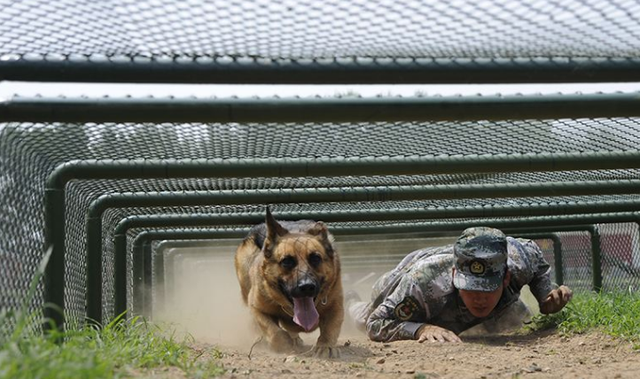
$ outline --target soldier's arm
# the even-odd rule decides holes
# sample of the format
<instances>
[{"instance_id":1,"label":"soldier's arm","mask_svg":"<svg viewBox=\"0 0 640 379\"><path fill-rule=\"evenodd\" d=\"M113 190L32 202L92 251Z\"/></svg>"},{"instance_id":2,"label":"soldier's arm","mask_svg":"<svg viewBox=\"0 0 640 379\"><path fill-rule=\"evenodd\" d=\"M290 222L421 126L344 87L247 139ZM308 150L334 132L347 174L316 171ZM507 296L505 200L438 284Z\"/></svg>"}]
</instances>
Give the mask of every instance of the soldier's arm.
<instances>
[{"instance_id":1,"label":"soldier's arm","mask_svg":"<svg viewBox=\"0 0 640 379\"><path fill-rule=\"evenodd\" d=\"M394 292L389 295L371 314L368 319L366 324L367 334L372 341L385 342L400 340L412 340L416 338L416 333L420 327L424 326L424 320L428 315L429 310L422 305L422 292L410 276L406 276L401 281ZM419 319L423 319L421 323Z\"/></svg>"},{"instance_id":2,"label":"soldier's arm","mask_svg":"<svg viewBox=\"0 0 640 379\"><path fill-rule=\"evenodd\" d=\"M541 313L546 314L558 312L572 299L572 292L568 287L564 286L557 287L551 280L550 272L551 270L549 265L544 258L539 246L532 241L529 241L523 244L531 261L531 267L533 272L533 276L529 284L530 289L532 293L538 301Z\"/></svg>"},{"instance_id":3,"label":"soldier's arm","mask_svg":"<svg viewBox=\"0 0 640 379\"><path fill-rule=\"evenodd\" d=\"M572 291L568 287L563 285L558 288L551 291L546 298L540 305L540 309L541 313L545 314L549 314L559 312L572 298Z\"/></svg>"}]
</instances>

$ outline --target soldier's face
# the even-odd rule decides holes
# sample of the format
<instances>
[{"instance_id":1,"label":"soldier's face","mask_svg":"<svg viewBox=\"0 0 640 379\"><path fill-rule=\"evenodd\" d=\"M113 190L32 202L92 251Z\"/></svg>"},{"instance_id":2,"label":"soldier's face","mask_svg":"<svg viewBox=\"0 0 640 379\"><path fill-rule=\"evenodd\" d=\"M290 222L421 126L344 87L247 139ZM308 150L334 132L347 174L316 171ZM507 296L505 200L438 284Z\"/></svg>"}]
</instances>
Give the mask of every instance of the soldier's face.
<instances>
[{"instance_id":1,"label":"soldier's face","mask_svg":"<svg viewBox=\"0 0 640 379\"><path fill-rule=\"evenodd\" d=\"M503 281L503 285L494 291L488 292L481 291L459 290L459 294L465 305L473 316L480 318L488 316L493 310L499 301L502 295L505 286L509 285L510 273L508 270Z\"/></svg>"}]
</instances>

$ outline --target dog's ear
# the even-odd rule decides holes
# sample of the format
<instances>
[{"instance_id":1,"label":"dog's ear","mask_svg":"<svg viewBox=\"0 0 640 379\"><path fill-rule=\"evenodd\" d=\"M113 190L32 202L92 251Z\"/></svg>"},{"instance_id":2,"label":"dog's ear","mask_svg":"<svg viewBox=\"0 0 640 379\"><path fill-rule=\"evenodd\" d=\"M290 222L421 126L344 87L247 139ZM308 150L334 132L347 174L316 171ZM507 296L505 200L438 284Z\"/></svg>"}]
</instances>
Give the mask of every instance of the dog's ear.
<instances>
[{"instance_id":1,"label":"dog's ear","mask_svg":"<svg viewBox=\"0 0 640 379\"><path fill-rule=\"evenodd\" d=\"M332 258L334 254L334 250L333 243L334 242L333 237L329 232L327 226L323 222L319 221L308 231L309 234L314 236L320 241L324 248L328 256Z\"/></svg>"},{"instance_id":2,"label":"dog's ear","mask_svg":"<svg viewBox=\"0 0 640 379\"><path fill-rule=\"evenodd\" d=\"M289 231L280 225L275 219L271 213L269 207L267 207L266 214L265 222L266 228L266 237L263 246L262 250L266 258L270 258L273 252L273 248L277 242L279 238L289 233Z\"/></svg>"}]
</instances>

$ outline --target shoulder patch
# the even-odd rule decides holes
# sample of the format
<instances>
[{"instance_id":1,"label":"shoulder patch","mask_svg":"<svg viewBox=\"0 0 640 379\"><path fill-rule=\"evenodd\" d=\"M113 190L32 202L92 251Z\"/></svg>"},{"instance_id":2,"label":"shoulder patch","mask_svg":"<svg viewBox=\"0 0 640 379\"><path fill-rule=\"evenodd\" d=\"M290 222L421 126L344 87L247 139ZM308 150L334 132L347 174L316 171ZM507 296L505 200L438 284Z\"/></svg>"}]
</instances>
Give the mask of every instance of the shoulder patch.
<instances>
[{"instance_id":1,"label":"shoulder patch","mask_svg":"<svg viewBox=\"0 0 640 379\"><path fill-rule=\"evenodd\" d=\"M415 298L411 297L405 297L402 302L397 305L394 310L394 314L397 319L401 321L406 321L412 318L412 317L416 312L419 308L418 303Z\"/></svg>"}]
</instances>

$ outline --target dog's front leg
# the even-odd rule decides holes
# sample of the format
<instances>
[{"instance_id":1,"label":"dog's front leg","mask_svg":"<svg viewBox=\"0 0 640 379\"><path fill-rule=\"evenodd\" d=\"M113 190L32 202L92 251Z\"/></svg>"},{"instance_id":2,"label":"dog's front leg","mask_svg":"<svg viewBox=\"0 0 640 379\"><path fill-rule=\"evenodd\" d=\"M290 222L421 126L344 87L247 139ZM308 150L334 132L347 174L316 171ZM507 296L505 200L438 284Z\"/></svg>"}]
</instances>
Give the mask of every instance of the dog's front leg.
<instances>
[{"instance_id":1,"label":"dog's front leg","mask_svg":"<svg viewBox=\"0 0 640 379\"><path fill-rule=\"evenodd\" d=\"M295 348L294 342L288 333L279 327L277 318L274 317L261 312L255 308L252 308L252 313L256 322L260 328L270 347L275 351L281 353L286 353L293 352Z\"/></svg>"},{"instance_id":2,"label":"dog's front leg","mask_svg":"<svg viewBox=\"0 0 640 379\"><path fill-rule=\"evenodd\" d=\"M340 358L340 349L336 346L344 318L344 310L342 306L335 306L325 311L319 321L320 335L315 345L310 353L315 357L322 358Z\"/></svg>"}]
</instances>

